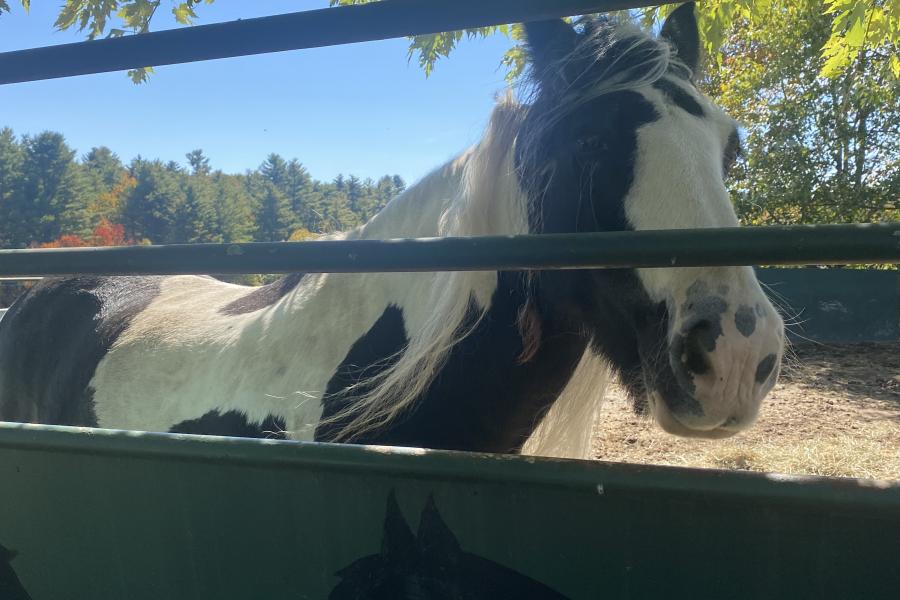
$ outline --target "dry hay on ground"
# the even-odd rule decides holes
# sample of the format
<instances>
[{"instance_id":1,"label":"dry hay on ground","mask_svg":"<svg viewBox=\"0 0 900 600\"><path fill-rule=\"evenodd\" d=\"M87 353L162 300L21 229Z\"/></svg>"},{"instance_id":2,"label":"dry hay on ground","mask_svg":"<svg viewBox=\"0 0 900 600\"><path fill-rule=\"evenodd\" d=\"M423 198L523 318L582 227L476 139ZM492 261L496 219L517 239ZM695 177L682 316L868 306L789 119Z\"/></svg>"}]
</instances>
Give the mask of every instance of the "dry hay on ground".
<instances>
[{"instance_id":1,"label":"dry hay on ground","mask_svg":"<svg viewBox=\"0 0 900 600\"><path fill-rule=\"evenodd\" d=\"M620 388L611 391L601 412L600 423L594 439L594 457L601 460L694 467L734 469L783 473L900 480L900 342L855 344L805 344L795 347L796 359L788 366L764 404L758 421L751 429L727 440L712 441L678 438L663 432L647 418L634 415Z\"/></svg>"}]
</instances>

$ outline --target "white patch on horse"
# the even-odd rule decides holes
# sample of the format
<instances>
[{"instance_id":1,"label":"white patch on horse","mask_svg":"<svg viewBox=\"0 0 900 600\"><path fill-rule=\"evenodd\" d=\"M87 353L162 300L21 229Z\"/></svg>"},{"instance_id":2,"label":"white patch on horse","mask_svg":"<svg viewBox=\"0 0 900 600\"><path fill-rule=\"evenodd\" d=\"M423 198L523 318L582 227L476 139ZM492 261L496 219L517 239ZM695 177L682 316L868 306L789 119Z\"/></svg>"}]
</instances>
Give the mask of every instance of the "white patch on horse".
<instances>
[{"instance_id":1,"label":"white patch on horse","mask_svg":"<svg viewBox=\"0 0 900 600\"><path fill-rule=\"evenodd\" d=\"M638 153L635 163L634 183L624 202L626 216L636 230L739 227L738 221L721 175L722 157L736 123L688 83L669 77L671 82L693 97L703 108L704 116L699 118L671 103L661 91L651 88L641 91L663 117L638 129ZM755 420L760 402L771 386L759 386L751 369L741 369L748 364L756 364L771 352L776 333L783 328L781 317L766 297L751 267L723 268L680 268L638 269L638 275L653 301L668 303L670 316L669 342L673 340L689 316L679 309L688 303L688 289L698 280L720 290L728 312L720 318L722 344L706 356L713 375L693 378L705 415L689 426L699 430L746 425ZM735 314L745 303L765 307L753 335L744 336L735 325ZM667 430L681 434L690 434L680 423L667 417L665 404L651 394L651 408Z\"/></svg>"}]
</instances>

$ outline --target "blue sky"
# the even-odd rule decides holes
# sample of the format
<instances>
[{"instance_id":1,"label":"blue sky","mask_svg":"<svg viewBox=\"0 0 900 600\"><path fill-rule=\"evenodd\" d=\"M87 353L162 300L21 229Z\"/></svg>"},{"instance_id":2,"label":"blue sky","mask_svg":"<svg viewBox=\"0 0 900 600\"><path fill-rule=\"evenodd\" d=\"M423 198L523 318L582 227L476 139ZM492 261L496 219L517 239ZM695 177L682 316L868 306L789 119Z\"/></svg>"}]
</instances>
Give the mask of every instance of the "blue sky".
<instances>
[{"instance_id":1,"label":"blue sky","mask_svg":"<svg viewBox=\"0 0 900 600\"><path fill-rule=\"evenodd\" d=\"M18 134L33 134L45 130L60 131L80 155L94 146L106 145L126 161L137 155L184 162L184 153L202 147L213 167L234 173L258 166L271 151L303 162L315 178L327 180L342 172L368 177L397 173L412 182L477 139L487 119L496 92L504 88L504 72L498 63L511 42L498 35L487 39L467 41L427 79L415 62L407 64L405 39L159 67L149 83L135 87L123 72L0 86L0 127L9 126ZM61 1L35 0L27 16L17 1L11 14L0 15L0 52L83 40L81 32L56 32L52 26ZM212 6L198 6L199 24L326 7L328 0L217 0ZM176 27L167 7L155 17L153 29Z\"/></svg>"}]
</instances>

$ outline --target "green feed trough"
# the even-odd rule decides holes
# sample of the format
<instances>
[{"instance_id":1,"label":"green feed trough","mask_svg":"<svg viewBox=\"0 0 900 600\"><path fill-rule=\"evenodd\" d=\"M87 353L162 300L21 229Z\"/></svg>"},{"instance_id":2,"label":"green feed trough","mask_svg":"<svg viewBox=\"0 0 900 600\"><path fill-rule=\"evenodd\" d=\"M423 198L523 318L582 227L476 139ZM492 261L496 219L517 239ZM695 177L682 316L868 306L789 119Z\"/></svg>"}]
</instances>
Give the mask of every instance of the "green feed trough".
<instances>
[{"instance_id":1,"label":"green feed trough","mask_svg":"<svg viewBox=\"0 0 900 600\"><path fill-rule=\"evenodd\" d=\"M139 433L8 424L0 427L0 468L4 482L0 505L0 543L19 552L11 564L34 599L373 598L371 583L399 574L447 579L447 593L437 598L895 598L900 585L897 550L900 533L900 486L851 481L417 450Z\"/></svg>"},{"instance_id":2,"label":"green feed trough","mask_svg":"<svg viewBox=\"0 0 900 600\"><path fill-rule=\"evenodd\" d=\"M0 423L0 600L279 599L386 599L396 581L404 581L403 598L570 598L574 599L667 598L900 598L900 483L784 476L411 449L148 433ZM900 224L764 228L415 240L0 251L0 277L87 273L119 275L141 273L479 270L696 266L700 265L900 263ZM552 1L390 0L379 3L0 54L0 84L335 44L656 4L637 0Z\"/></svg>"}]
</instances>

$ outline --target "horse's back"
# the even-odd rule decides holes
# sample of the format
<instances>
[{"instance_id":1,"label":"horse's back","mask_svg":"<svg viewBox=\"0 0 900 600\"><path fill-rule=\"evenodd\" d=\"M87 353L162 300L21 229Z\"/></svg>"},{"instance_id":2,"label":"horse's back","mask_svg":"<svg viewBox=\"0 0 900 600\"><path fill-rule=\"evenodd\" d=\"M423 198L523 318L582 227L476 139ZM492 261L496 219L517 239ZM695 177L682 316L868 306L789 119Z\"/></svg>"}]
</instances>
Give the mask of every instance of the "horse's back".
<instances>
[{"instance_id":1,"label":"horse's back","mask_svg":"<svg viewBox=\"0 0 900 600\"><path fill-rule=\"evenodd\" d=\"M121 333L127 328L131 318L146 307L159 290L161 277L88 277L59 278L45 279L26 292L9 310L0 323L0 420L91 426L96 425L90 382L98 364Z\"/></svg>"}]
</instances>

